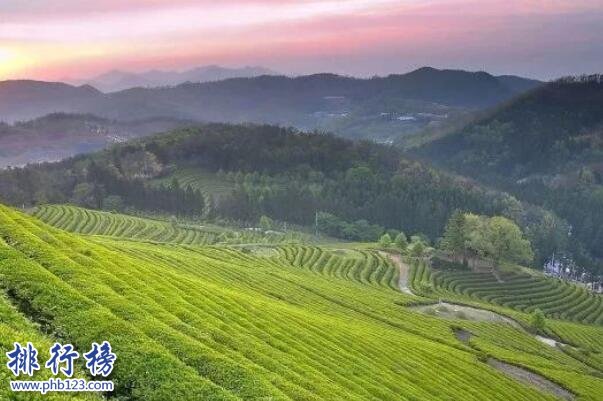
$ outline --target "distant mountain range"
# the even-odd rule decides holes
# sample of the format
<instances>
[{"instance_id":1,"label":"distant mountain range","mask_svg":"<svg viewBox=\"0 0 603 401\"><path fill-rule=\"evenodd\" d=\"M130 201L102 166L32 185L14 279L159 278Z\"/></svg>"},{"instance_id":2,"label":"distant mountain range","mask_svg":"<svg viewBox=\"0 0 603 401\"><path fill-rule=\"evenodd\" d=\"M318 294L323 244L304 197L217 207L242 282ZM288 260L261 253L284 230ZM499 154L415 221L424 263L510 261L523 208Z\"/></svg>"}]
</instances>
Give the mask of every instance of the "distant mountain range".
<instances>
[{"instance_id":1,"label":"distant mountain range","mask_svg":"<svg viewBox=\"0 0 603 401\"><path fill-rule=\"evenodd\" d=\"M77 87L59 82L47 82L27 80L0 81L0 121L9 123L37 118L55 112L73 112L77 110L92 109L97 101L105 95L91 86L85 85Z\"/></svg>"},{"instance_id":2,"label":"distant mountain range","mask_svg":"<svg viewBox=\"0 0 603 401\"><path fill-rule=\"evenodd\" d=\"M292 126L307 130L328 130L344 136L369 138L381 140L416 131L428 125L440 124L468 111L490 107L537 86L540 82L517 77L496 77L484 72L441 70L426 67L406 74L363 79L327 74L318 74L298 77L272 76L265 75L249 78L233 78L214 82L186 83L175 86L147 88L140 87L106 94L89 85L75 86L59 83L28 81L0 81L0 120L8 122L36 118L52 112L87 113L110 119L125 121L160 117L199 121L268 123Z\"/></svg>"},{"instance_id":3,"label":"distant mountain range","mask_svg":"<svg viewBox=\"0 0 603 401\"><path fill-rule=\"evenodd\" d=\"M162 118L147 119L138 121L120 122L97 117L92 115L81 115L56 113L29 121L11 125L0 123L0 169L10 166L15 167L31 163L57 161L78 154L92 152L106 147L111 144L123 142L135 138L193 124L192 122Z\"/></svg>"},{"instance_id":4,"label":"distant mountain range","mask_svg":"<svg viewBox=\"0 0 603 401\"><path fill-rule=\"evenodd\" d=\"M73 81L67 81L76 85L81 85L88 84L104 92L111 92L123 90L136 87L150 87L173 86L187 82L197 83L217 81L232 78L246 78L267 75L277 75L277 73L269 69L258 66L248 66L240 68L229 68L216 65L208 65L184 71L168 71L154 70L138 73L116 70L111 71L87 80Z\"/></svg>"}]
</instances>

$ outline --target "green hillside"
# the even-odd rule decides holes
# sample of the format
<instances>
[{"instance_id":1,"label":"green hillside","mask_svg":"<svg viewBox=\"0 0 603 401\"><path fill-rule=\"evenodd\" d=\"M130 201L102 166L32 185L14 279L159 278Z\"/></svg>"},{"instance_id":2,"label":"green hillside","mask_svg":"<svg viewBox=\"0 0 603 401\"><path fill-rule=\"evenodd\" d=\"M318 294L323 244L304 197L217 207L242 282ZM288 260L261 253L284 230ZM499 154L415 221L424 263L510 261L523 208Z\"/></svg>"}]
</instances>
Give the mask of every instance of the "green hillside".
<instances>
[{"instance_id":1,"label":"green hillside","mask_svg":"<svg viewBox=\"0 0 603 401\"><path fill-rule=\"evenodd\" d=\"M13 350L13 342L20 342L24 344L29 341L33 344L40 350L47 350L53 345L53 339L41 333L38 325L27 320L27 318L17 311L7 298L3 294L0 298L0 354L4 357L5 353ZM10 389L8 382L15 378L9 370L4 365L0 371L0 380L4 385L0 389L0 399L5 400L28 400L35 398L24 396L18 398ZM83 401L100 401L102 397L87 393L78 394L68 393L48 393L45 397L45 399L56 401L66 400ZM7 263L6 259L13 256L9 247L0 238L0 265ZM32 380L46 380L52 378L51 372L47 370L42 370L35 373ZM81 374L84 369L80 369L76 374L76 376Z\"/></svg>"},{"instance_id":2,"label":"green hillside","mask_svg":"<svg viewBox=\"0 0 603 401\"><path fill-rule=\"evenodd\" d=\"M380 400L556 400L555 396L507 376L485 361L493 359L524 367L561 385L582 400L597 401L603 389L601 329L555 321L550 323L573 344L590 347L588 353L577 357L540 343L523 329L499 323L441 319L417 313L405 306L415 305L417 298L392 290L391 285L373 285L374 280L356 280L310 271L315 262L306 269L284 261L282 254L244 253L228 247L165 245L73 234L52 227L12 209L0 206L0 280L13 305L29 305L24 311L31 320L43 322L44 332L67 339L80 348L93 341L109 340L119 358L111 377L116 383L115 396L128 400ZM22 334L14 333L24 324L3 318L1 327L8 326L6 344ZM460 328L475 335L469 343L458 340L453 333ZM297 258L301 267L312 258Z\"/></svg>"},{"instance_id":3,"label":"green hillside","mask_svg":"<svg viewBox=\"0 0 603 401\"><path fill-rule=\"evenodd\" d=\"M567 174L583 166L595 167L601 160L601 138L603 125L603 83L598 75L583 79L570 79L551 82L497 107L463 127L443 137L425 145L418 153L470 174L491 177L505 176L511 180L521 179L534 174Z\"/></svg>"},{"instance_id":4,"label":"green hillside","mask_svg":"<svg viewBox=\"0 0 603 401\"><path fill-rule=\"evenodd\" d=\"M483 215L502 215L519 224L533 245L536 256L534 265L539 268L553 252L565 251L569 228L565 222L544 208L521 202L506 193L491 190L467 179L442 172L404 158L396 148L367 142L355 142L325 134L303 133L275 126L206 124L195 128L178 130L116 146L109 150L48 165L0 171L0 202L20 207L70 203L91 209L138 210L150 214L174 215L186 219L236 222L240 226L257 227L262 216L287 224L314 229L318 215L338 224L328 224L323 233L351 241L375 241L386 229L402 231L409 235L422 234L434 242L442 235L445 224L453 212L458 209Z\"/></svg>"},{"instance_id":5,"label":"green hillside","mask_svg":"<svg viewBox=\"0 0 603 401\"><path fill-rule=\"evenodd\" d=\"M534 272L530 274L524 271L511 270L501 272L495 275L488 272L479 273L468 271L452 271L432 270L428 266L415 266L409 277L415 288L420 288L420 282L431 282L437 294L444 295L457 294L465 297L529 313L540 308L548 317L570 320L583 323L603 325L603 295L595 294L578 285L558 279L546 277Z\"/></svg>"},{"instance_id":6,"label":"green hillside","mask_svg":"<svg viewBox=\"0 0 603 401\"><path fill-rule=\"evenodd\" d=\"M218 197L228 195L234 188L234 183L224 177L220 177L215 173L206 170L193 168L189 169L183 168L168 176L157 180L153 183L168 185L174 178L178 180L181 186L191 186L202 191L207 197Z\"/></svg>"},{"instance_id":7,"label":"green hillside","mask_svg":"<svg viewBox=\"0 0 603 401\"><path fill-rule=\"evenodd\" d=\"M205 226L182 223L173 224L167 221L137 217L116 213L105 212L65 205L47 205L36 208L34 215L41 220L55 227L71 232L92 235L98 235L166 243L174 243L186 245L203 245L221 243L241 244L250 243L273 243L302 241L307 240L306 235L296 232L285 233L274 231L266 232L256 229L230 229L214 226Z\"/></svg>"},{"instance_id":8,"label":"green hillside","mask_svg":"<svg viewBox=\"0 0 603 401\"><path fill-rule=\"evenodd\" d=\"M574 243L571 248L571 252L580 265L598 266L599 272L603 271L603 166L603 82L598 74L590 77L570 78L549 83L497 107L475 120L412 150L415 156L428 160L438 166L479 180L487 185L509 192L521 200L547 208L571 223Z\"/></svg>"},{"instance_id":9,"label":"green hillside","mask_svg":"<svg viewBox=\"0 0 603 401\"><path fill-rule=\"evenodd\" d=\"M306 269L322 275L355 281L361 283L398 290L399 270L384 256L375 251L362 250L326 249L318 247L298 246L286 246L279 249L283 258L293 266Z\"/></svg>"}]
</instances>

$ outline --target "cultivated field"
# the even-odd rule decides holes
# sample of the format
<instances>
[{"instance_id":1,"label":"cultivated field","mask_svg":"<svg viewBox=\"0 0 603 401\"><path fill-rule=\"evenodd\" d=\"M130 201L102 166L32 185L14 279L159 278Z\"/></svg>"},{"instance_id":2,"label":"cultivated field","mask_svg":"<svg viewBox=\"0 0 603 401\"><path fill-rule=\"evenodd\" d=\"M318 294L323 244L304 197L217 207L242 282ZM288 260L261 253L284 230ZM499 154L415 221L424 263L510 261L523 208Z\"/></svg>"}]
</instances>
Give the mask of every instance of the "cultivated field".
<instances>
[{"instance_id":1,"label":"cultivated field","mask_svg":"<svg viewBox=\"0 0 603 401\"><path fill-rule=\"evenodd\" d=\"M223 243L234 244L261 243L274 243L298 241L303 240L303 234L270 232L266 233L256 229L228 229L220 227L204 226L189 224L173 224L167 221L136 217L122 214L92 210L73 206L61 205L39 206L35 211L34 215L46 223L58 228L75 233L90 235L99 235L138 240L189 245L202 245Z\"/></svg>"},{"instance_id":2,"label":"cultivated field","mask_svg":"<svg viewBox=\"0 0 603 401\"><path fill-rule=\"evenodd\" d=\"M388 260L376 251L362 250L330 250L314 246L286 246L280 248L281 256L293 266L306 269L326 276L349 280L364 284L368 284L398 290L399 270Z\"/></svg>"},{"instance_id":3,"label":"cultivated field","mask_svg":"<svg viewBox=\"0 0 603 401\"><path fill-rule=\"evenodd\" d=\"M519 271L503 271L496 277L490 273L433 271L423 264L419 264L411 272L411 281L413 286L418 289L425 281L431 283L438 294L443 295L451 293L529 313L538 308L551 318L569 320L582 323L603 325L603 296L599 294L594 294L577 285L560 280Z\"/></svg>"},{"instance_id":4,"label":"cultivated field","mask_svg":"<svg viewBox=\"0 0 603 401\"><path fill-rule=\"evenodd\" d=\"M162 244L69 233L0 205L0 278L9 302L24 314L9 320L2 319L1 353L16 339L23 340L32 329L37 336L61 337L82 350L93 341L109 340L118 358L112 377L117 386L114 396L130 400L374 400L474 400L529 401L558 400L554 394L511 378L487 362L493 359L526 368L564 387L579 400L598 401L603 392L601 328L559 321L551 323L565 342L577 345L569 352L543 344L522 329L507 324L440 319L415 312L407 306L416 304L418 298L395 291L395 268L377 254L286 246L274 253L242 252L227 246ZM363 259L367 265L344 271L333 267L339 257L346 266L346 260ZM468 343L454 336L461 329L472 334ZM29 321L41 322L39 327Z\"/></svg>"},{"instance_id":5,"label":"cultivated field","mask_svg":"<svg viewBox=\"0 0 603 401\"><path fill-rule=\"evenodd\" d=\"M153 185L170 185L174 178L178 180L179 185L184 188L189 186L194 189L198 189L204 195L206 206L206 215L216 203L223 197L231 193L234 188L234 183L222 178L218 178L215 173L199 169L187 168L189 169L180 169L167 177L159 179L153 180Z\"/></svg>"}]
</instances>

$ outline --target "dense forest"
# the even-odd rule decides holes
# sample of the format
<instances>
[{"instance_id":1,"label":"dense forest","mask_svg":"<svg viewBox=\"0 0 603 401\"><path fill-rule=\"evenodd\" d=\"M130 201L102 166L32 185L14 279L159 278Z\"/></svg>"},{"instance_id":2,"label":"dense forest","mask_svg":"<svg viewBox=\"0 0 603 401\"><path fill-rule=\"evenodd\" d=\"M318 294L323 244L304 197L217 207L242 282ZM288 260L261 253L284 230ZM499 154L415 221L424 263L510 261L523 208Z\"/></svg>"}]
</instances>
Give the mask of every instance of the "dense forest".
<instances>
[{"instance_id":1,"label":"dense forest","mask_svg":"<svg viewBox=\"0 0 603 401\"><path fill-rule=\"evenodd\" d=\"M572 234L582 245L581 255L590 254L597 258L603 258L603 155L603 81L600 75L562 79L538 88L492 111L485 116L452 133L414 150L415 155L433 162L438 166L475 178L486 184L511 193L518 198L554 211L571 224Z\"/></svg>"},{"instance_id":2,"label":"dense forest","mask_svg":"<svg viewBox=\"0 0 603 401\"><path fill-rule=\"evenodd\" d=\"M355 142L325 134L305 133L273 126L209 124L198 128L184 129L115 146L108 150L87 156L80 156L62 162L0 172L0 192L4 201L19 206L69 202L95 208L111 208L120 203L140 209L194 216L201 214L203 200L199 193L172 180L168 186L147 185L152 180L169 176L180 169L198 168L236 177L234 190L213 209L211 217L257 222L263 214L274 219L306 226L314 225L317 213L327 213L346 223L351 239L366 239L366 232L377 234L375 228L402 230L409 235L421 234L436 242L442 234L445 224L454 211L461 210L483 215L503 215L517 222L526 233L536 252L535 264L540 265L552 252L565 250L573 245L568 239L568 228L565 222L543 208L530 206L504 193L486 189L468 180L440 172L403 158L395 148L362 141Z\"/></svg>"}]
</instances>

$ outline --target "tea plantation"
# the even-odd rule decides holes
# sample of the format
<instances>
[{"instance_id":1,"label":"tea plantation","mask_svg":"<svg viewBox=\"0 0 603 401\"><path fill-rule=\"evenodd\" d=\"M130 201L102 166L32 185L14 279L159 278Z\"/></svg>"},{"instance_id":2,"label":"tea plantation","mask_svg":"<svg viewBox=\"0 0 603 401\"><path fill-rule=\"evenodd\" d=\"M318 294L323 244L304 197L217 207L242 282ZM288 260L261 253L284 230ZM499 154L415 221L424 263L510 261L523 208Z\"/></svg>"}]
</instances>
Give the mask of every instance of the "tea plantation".
<instances>
[{"instance_id":1,"label":"tea plantation","mask_svg":"<svg viewBox=\"0 0 603 401\"><path fill-rule=\"evenodd\" d=\"M417 289L421 282L431 282L440 295L452 293L525 312L531 312L538 308L544 312L549 317L590 324L603 325L603 295L592 293L580 286L557 279L515 270L503 271L496 276L490 273L481 273L465 271L459 272L432 271L424 265L419 265L411 273L411 281Z\"/></svg>"},{"instance_id":2,"label":"tea plantation","mask_svg":"<svg viewBox=\"0 0 603 401\"><path fill-rule=\"evenodd\" d=\"M212 207L223 197L231 193L235 186L235 183L218 176L214 173L202 169L190 168L182 168L164 178L156 179L152 181L152 185L160 185L169 186L175 178L181 187L185 188L190 186L193 189L200 190L205 199L206 208L205 213L209 213Z\"/></svg>"},{"instance_id":3,"label":"tea plantation","mask_svg":"<svg viewBox=\"0 0 603 401\"><path fill-rule=\"evenodd\" d=\"M242 252L237 248L171 240L160 243L122 239L140 231L115 228L116 237L83 235L54 228L35 218L0 205L0 282L6 295L1 300L0 346L2 354L17 340L51 341L62 338L82 350L92 342L110 341L118 358L110 378L117 384L112 396L119 400L348 400L367 401L397 400L539 401L560 399L553 394L510 377L486 363L493 358L532 371L562 386L577 400L599 401L603 392L603 329L559 320L547 322L561 340L574 346L567 350L551 347L538 341L523 328L500 323L442 319L413 311L419 298L396 291L396 269L383 255L369 251L348 251L343 253L318 247L275 246L275 252ZM93 233L84 221L59 223L45 217L46 221L77 231ZM454 334L460 329L472 333L470 342L460 341ZM523 312L504 309L519 320L528 319Z\"/></svg>"},{"instance_id":4,"label":"tea plantation","mask_svg":"<svg viewBox=\"0 0 603 401\"><path fill-rule=\"evenodd\" d=\"M71 232L92 235L100 235L131 239L152 241L156 242L201 245L220 243L269 243L288 242L298 240L304 236L300 233L287 233L271 232L265 233L259 230L227 229L221 227L203 226L188 224L173 224L167 221L137 217L121 214L92 210L73 206L61 205L49 205L36 208L34 215L41 220L51 225Z\"/></svg>"},{"instance_id":5,"label":"tea plantation","mask_svg":"<svg viewBox=\"0 0 603 401\"><path fill-rule=\"evenodd\" d=\"M360 250L331 250L318 247L302 246L286 246L280 248L281 254L285 260L293 266L308 269L313 272L332 277L347 279L361 283L390 288L394 290L398 290L399 271L387 258L374 251Z\"/></svg>"}]
</instances>

